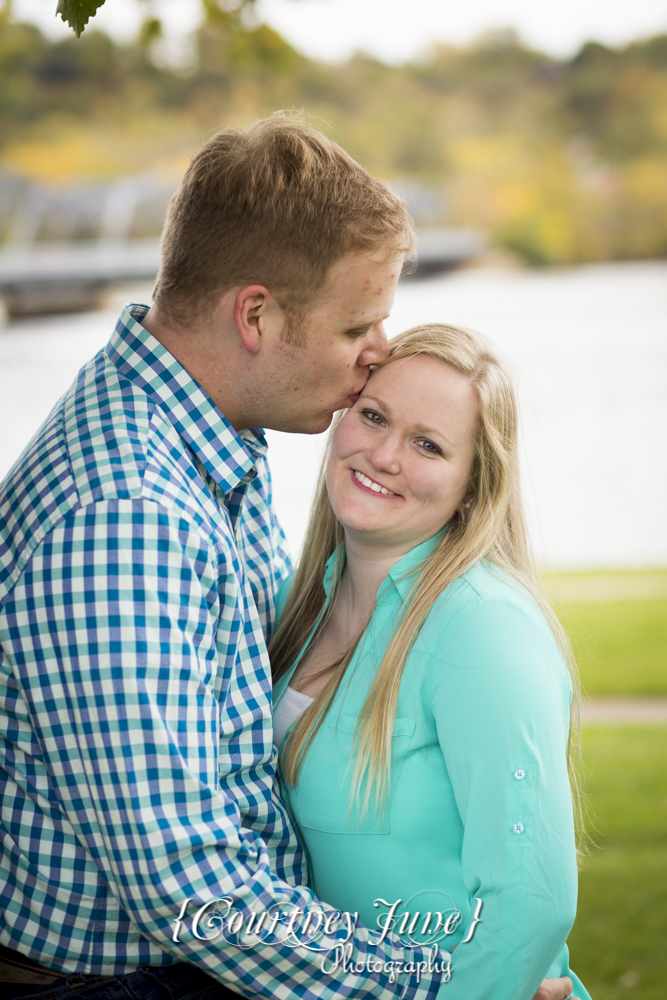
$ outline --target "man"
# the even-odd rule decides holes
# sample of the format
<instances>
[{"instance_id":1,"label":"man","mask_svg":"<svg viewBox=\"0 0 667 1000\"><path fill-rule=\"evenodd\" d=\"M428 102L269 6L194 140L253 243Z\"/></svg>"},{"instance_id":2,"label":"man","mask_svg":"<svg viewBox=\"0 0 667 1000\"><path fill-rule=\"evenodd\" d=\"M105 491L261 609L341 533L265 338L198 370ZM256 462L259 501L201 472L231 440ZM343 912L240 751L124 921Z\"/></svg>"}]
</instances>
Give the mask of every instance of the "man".
<instances>
[{"instance_id":1,"label":"man","mask_svg":"<svg viewBox=\"0 0 667 1000\"><path fill-rule=\"evenodd\" d=\"M169 209L154 307L126 308L108 345L84 368L4 482L0 498L0 642L3 814L0 854L0 941L8 994L92 997L224 997L226 984L245 996L431 999L446 976L423 948L404 949L395 938L344 925L306 889L307 867L284 806L272 789L274 775L267 638L271 629L275 590L289 568L282 533L273 513L262 426L308 434L326 429L335 410L350 405L388 349L383 327L413 230L403 204L340 149L300 119L276 115L245 130L226 129L197 152ZM345 941L355 966L321 959Z\"/></svg>"}]
</instances>

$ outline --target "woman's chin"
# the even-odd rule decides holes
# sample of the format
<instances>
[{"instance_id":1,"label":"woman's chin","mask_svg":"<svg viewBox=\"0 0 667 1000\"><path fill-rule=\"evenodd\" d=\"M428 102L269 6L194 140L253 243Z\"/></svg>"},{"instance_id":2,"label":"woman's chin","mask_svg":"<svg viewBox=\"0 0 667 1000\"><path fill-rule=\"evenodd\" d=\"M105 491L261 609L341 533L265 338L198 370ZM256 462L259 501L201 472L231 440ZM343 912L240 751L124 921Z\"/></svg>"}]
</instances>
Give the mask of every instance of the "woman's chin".
<instances>
[{"instance_id":1,"label":"woman's chin","mask_svg":"<svg viewBox=\"0 0 667 1000\"><path fill-rule=\"evenodd\" d=\"M345 533L346 539L375 550L384 549L393 552L397 550L407 552L421 541L421 537L414 538L414 533L407 526L395 525L389 525L384 521L374 520L374 521L355 519L347 523L341 522Z\"/></svg>"},{"instance_id":2,"label":"woman's chin","mask_svg":"<svg viewBox=\"0 0 667 1000\"><path fill-rule=\"evenodd\" d=\"M339 519L345 531L349 533L364 535L374 536L381 534L389 537L392 533L388 528L386 522L378 518L363 518L353 518Z\"/></svg>"},{"instance_id":3,"label":"woman's chin","mask_svg":"<svg viewBox=\"0 0 667 1000\"><path fill-rule=\"evenodd\" d=\"M338 518L347 536L371 543L375 546L380 543L392 544L395 536L404 534L400 529L396 530L395 526L387 523L387 519L377 515L371 516L367 513L352 515Z\"/></svg>"}]
</instances>

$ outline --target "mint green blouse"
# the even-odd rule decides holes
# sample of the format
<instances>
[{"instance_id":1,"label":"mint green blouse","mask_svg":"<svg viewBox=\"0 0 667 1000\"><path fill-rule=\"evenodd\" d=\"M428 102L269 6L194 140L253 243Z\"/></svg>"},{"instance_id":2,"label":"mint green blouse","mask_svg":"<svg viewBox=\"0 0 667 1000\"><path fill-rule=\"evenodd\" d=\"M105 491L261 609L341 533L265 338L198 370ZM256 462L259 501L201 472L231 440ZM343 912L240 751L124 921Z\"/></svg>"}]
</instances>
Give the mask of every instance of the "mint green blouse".
<instances>
[{"instance_id":1,"label":"mint green blouse","mask_svg":"<svg viewBox=\"0 0 667 1000\"><path fill-rule=\"evenodd\" d=\"M297 788L284 790L308 853L317 896L341 910L358 913L361 922L372 928L397 899L396 915L421 913L413 933L419 938L426 912L459 910L463 918L455 932L439 938L441 948L455 948L452 979L440 989L445 1000L530 1000L545 975L570 975L581 1000L590 997L569 968L565 942L576 915L577 879L572 809L565 756L572 691L569 676L548 624L532 598L502 571L483 560L454 582L435 603L408 657L400 685L392 745L391 782L385 809L376 808L372 794L366 811L351 806L354 734L359 714L419 566L435 545L439 535L417 547L395 564L379 590L376 609L327 716L306 757ZM274 704L281 698L299 659L275 685ZM327 564L325 591L330 594L335 556ZM279 614L289 592L289 579L278 596ZM483 904L471 938L465 943L479 903Z\"/></svg>"}]
</instances>

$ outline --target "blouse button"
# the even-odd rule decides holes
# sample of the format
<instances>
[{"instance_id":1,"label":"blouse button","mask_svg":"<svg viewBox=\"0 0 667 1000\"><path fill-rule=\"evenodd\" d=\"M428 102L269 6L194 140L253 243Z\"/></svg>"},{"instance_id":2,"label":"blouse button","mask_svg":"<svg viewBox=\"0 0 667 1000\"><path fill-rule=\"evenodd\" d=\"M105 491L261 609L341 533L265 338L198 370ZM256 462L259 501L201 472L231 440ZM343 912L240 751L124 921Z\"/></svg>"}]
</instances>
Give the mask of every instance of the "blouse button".
<instances>
[{"instance_id":1,"label":"blouse button","mask_svg":"<svg viewBox=\"0 0 667 1000\"><path fill-rule=\"evenodd\" d=\"M517 780L522 780L526 777L526 773L525 770L521 769L517 769L514 773L514 778Z\"/></svg>"},{"instance_id":2,"label":"blouse button","mask_svg":"<svg viewBox=\"0 0 667 1000\"><path fill-rule=\"evenodd\" d=\"M518 822L513 825L513 832L518 835L522 834L524 831L524 826L522 823Z\"/></svg>"}]
</instances>

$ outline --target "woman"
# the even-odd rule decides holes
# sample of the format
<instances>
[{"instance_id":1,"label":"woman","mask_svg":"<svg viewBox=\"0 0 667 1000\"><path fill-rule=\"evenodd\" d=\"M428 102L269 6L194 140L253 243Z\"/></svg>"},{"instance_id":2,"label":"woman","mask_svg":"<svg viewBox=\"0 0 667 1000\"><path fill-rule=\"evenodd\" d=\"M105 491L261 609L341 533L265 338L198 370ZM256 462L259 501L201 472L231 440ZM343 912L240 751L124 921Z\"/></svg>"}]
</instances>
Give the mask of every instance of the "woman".
<instances>
[{"instance_id":1,"label":"woman","mask_svg":"<svg viewBox=\"0 0 667 1000\"><path fill-rule=\"evenodd\" d=\"M576 914L576 865L573 814L567 767L572 691L563 632L537 589L529 558L518 487L516 406L510 379L480 337L467 331L434 324L409 331L392 341L391 357L373 373L361 396L336 424L298 569L279 594L280 621L271 646L275 683L275 718L285 792L309 854L316 894L341 910L356 912L369 927L391 925L402 934L454 949L452 980L443 989L448 1000L530 1000L543 977L569 975L581 1000L589 995L568 968L566 938Z\"/></svg>"}]
</instances>

